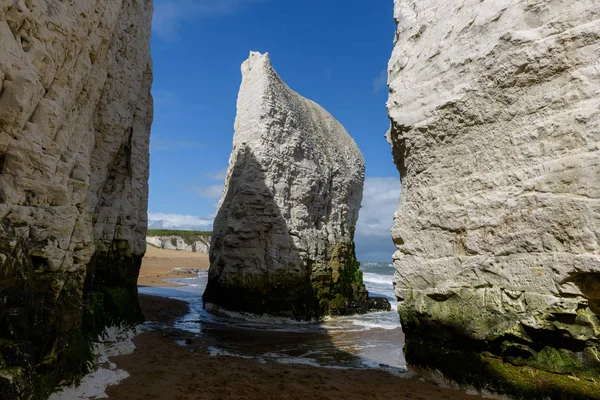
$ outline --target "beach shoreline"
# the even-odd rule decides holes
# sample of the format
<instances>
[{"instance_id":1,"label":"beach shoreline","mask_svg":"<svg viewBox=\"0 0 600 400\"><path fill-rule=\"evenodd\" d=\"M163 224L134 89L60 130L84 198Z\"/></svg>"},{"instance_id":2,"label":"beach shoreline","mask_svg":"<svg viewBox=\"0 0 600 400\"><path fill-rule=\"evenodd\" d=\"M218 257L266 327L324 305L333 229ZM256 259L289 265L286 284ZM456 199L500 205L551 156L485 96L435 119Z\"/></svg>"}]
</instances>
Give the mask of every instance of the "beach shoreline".
<instances>
[{"instance_id":1,"label":"beach shoreline","mask_svg":"<svg viewBox=\"0 0 600 400\"><path fill-rule=\"evenodd\" d=\"M172 323L187 312L189 303L157 296L140 295L140 302L147 320L165 327L138 335L132 339L137 349L131 354L109 358L119 368L128 372L130 376L119 384L108 388L106 392L110 399L139 400L151 398L156 400L253 399L347 399L351 400L366 399L413 399L438 400L481 399L457 390L445 389L418 377L401 378L382 370L363 370L335 369L297 364L283 364L225 355L213 356L211 349L215 344L214 339L174 328Z\"/></svg>"},{"instance_id":2,"label":"beach shoreline","mask_svg":"<svg viewBox=\"0 0 600 400\"><path fill-rule=\"evenodd\" d=\"M157 296L140 295L140 304L147 321L158 328L140 334L132 339L137 349L131 354L110 358L119 368L129 372L129 377L116 386L109 387L106 391L109 398L128 400L154 399L158 400L225 399L350 399L413 399L436 400L480 399L480 396L470 396L461 391L443 388L418 376L402 378L383 370L369 369L338 369L299 364L291 364L225 355L214 356L215 339L207 335L200 335L174 328L174 322L189 311L189 302ZM172 287L173 285L161 280L190 276L180 271L173 271L174 268L208 268L208 258L203 262L202 257L179 254L184 252L163 250L154 248L142 265L140 284L157 287Z\"/></svg>"},{"instance_id":3,"label":"beach shoreline","mask_svg":"<svg viewBox=\"0 0 600 400\"><path fill-rule=\"evenodd\" d=\"M202 253L163 249L148 245L146 253L143 259L139 274L138 282L138 286L161 287L176 287L181 285L172 283L165 281L168 279L181 279L195 276L193 270L206 270L209 266L209 259L208 254Z\"/></svg>"}]
</instances>

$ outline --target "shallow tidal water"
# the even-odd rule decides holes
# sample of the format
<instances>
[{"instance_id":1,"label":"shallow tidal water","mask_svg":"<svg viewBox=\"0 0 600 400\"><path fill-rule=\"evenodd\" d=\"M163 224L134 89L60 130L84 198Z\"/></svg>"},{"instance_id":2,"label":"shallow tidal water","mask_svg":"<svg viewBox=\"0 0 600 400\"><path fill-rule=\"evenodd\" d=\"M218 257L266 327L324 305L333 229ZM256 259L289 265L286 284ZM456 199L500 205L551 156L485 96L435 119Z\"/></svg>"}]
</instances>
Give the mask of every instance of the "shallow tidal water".
<instances>
[{"instance_id":1,"label":"shallow tidal water","mask_svg":"<svg viewBox=\"0 0 600 400\"><path fill-rule=\"evenodd\" d=\"M361 266L366 287L371 295L387 297L393 307L390 312L379 312L353 316L331 317L319 323L306 323L280 318L261 317L247 314L231 313L227 316L214 316L203 309L202 294L207 284L207 271L200 271L198 277L168 281L187 285L173 288L139 287L140 294L157 295L182 300L190 303L190 313L175 323L175 327L199 335L211 337L216 344L210 348L212 355L228 355L256 359L262 362L298 363L330 368L383 369L393 373L406 373L406 365L402 352L404 341L394 298L392 285L393 267L388 263L365 262Z\"/></svg>"}]
</instances>

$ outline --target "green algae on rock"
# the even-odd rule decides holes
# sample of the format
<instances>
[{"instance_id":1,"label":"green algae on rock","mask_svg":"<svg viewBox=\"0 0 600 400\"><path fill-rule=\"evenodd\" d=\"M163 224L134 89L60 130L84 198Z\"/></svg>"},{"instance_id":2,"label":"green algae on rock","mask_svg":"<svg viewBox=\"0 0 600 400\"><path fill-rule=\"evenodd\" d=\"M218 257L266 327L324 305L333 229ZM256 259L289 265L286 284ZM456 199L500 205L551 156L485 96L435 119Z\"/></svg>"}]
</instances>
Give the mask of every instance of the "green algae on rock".
<instances>
[{"instance_id":1,"label":"green algae on rock","mask_svg":"<svg viewBox=\"0 0 600 400\"><path fill-rule=\"evenodd\" d=\"M440 371L449 379L461 385L487 391L504 393L519 399L600 399L600 370L597 364L597 349L593 343L573 343L564 332L557 331L554 336L542 331L537 336L523 327L502 332L494 322L506 320L483 315L474 308L462 307L456 310L456 319L449 315L443 322L437 313L425 314L403 307L402 302L399 311L406 340L404 348L405 358L410 365L426 369ZM475 337L472 330L466 329L465 318L468 314L479 321L481 330L486 326L490 333L487 337Z\"/></svg>"}]
</instances>

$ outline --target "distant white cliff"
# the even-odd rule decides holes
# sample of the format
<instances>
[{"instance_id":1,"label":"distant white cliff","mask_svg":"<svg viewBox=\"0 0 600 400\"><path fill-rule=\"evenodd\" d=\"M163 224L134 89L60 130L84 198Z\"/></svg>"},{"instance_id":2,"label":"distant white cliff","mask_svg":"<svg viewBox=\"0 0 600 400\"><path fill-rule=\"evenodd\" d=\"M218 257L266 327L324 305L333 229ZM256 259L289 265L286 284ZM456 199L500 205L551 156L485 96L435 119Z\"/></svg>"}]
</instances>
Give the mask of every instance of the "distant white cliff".
<instances>
[{"instance_id":1,"label":"distant white cliff","mask_svg":"<svg viewBox=\"0 0 600 400\"><path fill-rule=\"evenodd\" d=\"M210 248L211 236L210 234L199 234L195 235L187 235L183 236L175 235L170 235L148 236L145 238L147 243L159 248L173 250L178 250L203 253L208 253Z\"/></svg>"}]
</instances>

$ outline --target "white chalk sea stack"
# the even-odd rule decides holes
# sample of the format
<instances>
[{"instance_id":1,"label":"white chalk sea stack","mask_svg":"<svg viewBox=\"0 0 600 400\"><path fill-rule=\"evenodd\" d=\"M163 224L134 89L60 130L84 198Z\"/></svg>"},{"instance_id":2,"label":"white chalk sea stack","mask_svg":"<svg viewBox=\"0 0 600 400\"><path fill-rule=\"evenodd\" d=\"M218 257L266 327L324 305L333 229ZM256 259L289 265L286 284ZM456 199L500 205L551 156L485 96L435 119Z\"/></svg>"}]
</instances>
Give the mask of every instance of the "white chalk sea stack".
<instances>
[{"instance_id":1,"label":"white chalk sea stack","mask_svg":"<svg viewBox=\"0 0 600 400\"><path fill-rule=\"evenodd\" d=\"M153 8L151 0L39 1L0 1L0 398L15 399L44 398L61 379L79 374L89 359L89 338L103 331L107 323L137 322L142 318L137 298L137 275L146 246L149 153L148 148L153 105L150 89L152 81L152 65L150 55L150 30Z\"/></svg>"},{"instance_id":2,"label":"white chalk sea stack","mask_svg":"<svg viewBox=\"0 0 600 400\"><path fill-rule=\"evenodd\" d=\"M389 99L387 106L392 123L389 138L402 180L401 202L394 221L393 238L398 249L394 256L396 294L406 339L406 357L410 363L440 369L458 381L467 365L459 366L453 360L469 360L483 383L505 390L520 385L526 398L538 392L555 399L562 390L572 398L598 398L600 392L582 381L575 390L563 374L597 378L600 368L600 167L600 2L594 0L570 1L505 0L476 2L425 0L395 0L397 28L393 54L389 64ZM515 365L529 365L549 383L541 389L529 375L517 373L525 381L511 384L508 372Z\"/></svg>"},{"instance_id":3,"label":"white chalk sea stack","mask_svg":"<svg viewBox=\"0 0 600 400\"><path fill-rule=\"evenodd\" d=\"M223 194L214 223L210 255L209 281L204 297L210 308L221 307L229 310L289 316L302 319L319 317L323 315L366 311L369 303L355 256L353 237L361 201L364 178L364 160L356 144L339 122L320 106L292 91L274 71L268 54L252 53L242 66L242 82L237 103L233 148Z\"/></svg>"}]
</instances>

